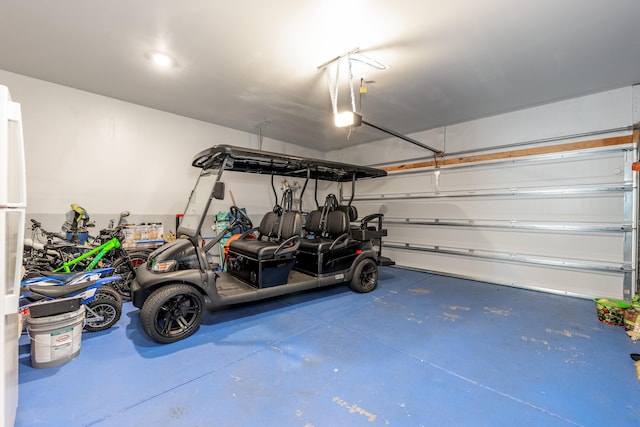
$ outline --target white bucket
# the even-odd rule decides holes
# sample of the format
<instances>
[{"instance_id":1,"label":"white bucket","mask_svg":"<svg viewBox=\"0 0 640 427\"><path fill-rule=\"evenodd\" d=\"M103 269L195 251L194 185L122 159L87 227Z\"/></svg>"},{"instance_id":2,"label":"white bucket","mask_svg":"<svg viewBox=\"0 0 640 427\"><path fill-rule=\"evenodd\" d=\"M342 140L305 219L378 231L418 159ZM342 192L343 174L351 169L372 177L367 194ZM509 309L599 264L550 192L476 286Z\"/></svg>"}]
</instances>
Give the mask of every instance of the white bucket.
<instances>
[{"instance_id":1,"label":"white bucket","mask_svg":"<svg viewBox=\"0 0 640 427\"><path fill-rule=\"evenodd\" d=\"M37 318L27 317L27 331L30 338L31 356L31 363L34 368L48 368L65 363L79 355L85 316L85 308L82 304L78 310L53 316L49 316Z\"/></svg>"}]
</instances>

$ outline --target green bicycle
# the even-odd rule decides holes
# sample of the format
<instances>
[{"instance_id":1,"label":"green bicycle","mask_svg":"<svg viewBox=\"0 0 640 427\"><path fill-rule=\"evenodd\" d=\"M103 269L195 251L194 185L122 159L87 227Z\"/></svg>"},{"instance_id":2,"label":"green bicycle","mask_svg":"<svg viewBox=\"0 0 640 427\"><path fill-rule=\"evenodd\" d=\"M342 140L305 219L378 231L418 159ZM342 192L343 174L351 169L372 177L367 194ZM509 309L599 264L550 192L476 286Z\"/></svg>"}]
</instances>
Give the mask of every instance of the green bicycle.
<instances>
[{"instance_id":1,"label":"green bicycle","mask_svg":"<svg viewBox=\"0 0 640 427\"><path fill-rule=\"evenodd\" d=\"M83 270L91 270L97 267L100 262L109 251L121 248L121 245L119 239L115 237L109 240L105 243L86 252L79 256L68 261L63 262L61 266L53 270L55 272L64 272L69 273L75 270L75 266L90 258L90 261Z\"/></svg>"},{"instance_id":2,"label":"green bicycle","mask_svg":"<svg viewBox=\"0 0 640 427\"><path fill-rule=\"evenodd\" d=\"M124 299L130 298L130 283L135 277L135 269L147 261L149 253L148 251L128 251L123 248L124 234L121 226L111 229L103 229L95 240L99 245L92 248L70 244L66 242L57 242L53 241L57 234L48 232L42 228L41 222L31 219L33 235L43 235L47 237L47 243L38 248L34 244L34 249L43 249L39 252L50 258L47 261L53 272L63 272L68 273L82 270L86 271L101 267L113 267L115 275L121 276L120 280L110 283ZM32 259L28 261L37 265L37 261ZM31 258L34 258L34 251L31 251ZM53 253L53 260L50 259Z\"/></svg>"}]
</instances>

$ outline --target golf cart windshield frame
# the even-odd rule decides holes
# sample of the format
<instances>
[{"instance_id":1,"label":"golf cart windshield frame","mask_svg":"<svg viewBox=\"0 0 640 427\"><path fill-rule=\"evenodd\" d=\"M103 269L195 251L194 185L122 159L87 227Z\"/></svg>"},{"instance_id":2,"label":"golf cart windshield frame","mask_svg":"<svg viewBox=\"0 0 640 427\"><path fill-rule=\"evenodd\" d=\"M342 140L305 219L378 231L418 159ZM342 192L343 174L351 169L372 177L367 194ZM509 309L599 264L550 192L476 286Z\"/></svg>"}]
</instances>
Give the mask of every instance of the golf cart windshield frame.
<instances>
[{"instance_id":1,"label":"golf cart windshield frame","mask_svg":"<svg viewBox=\"0 0 640 427\"><path fill-rule=\"evenodd\" d=\"M196 239L199 234L207 212L214 197L214 188L221 178L222 170L203 169L200 174L196 183L191 193L186 207L183 214L177 231L178 236L183 235L190 237L192 239Z\"/></svg>"}]
</instances>

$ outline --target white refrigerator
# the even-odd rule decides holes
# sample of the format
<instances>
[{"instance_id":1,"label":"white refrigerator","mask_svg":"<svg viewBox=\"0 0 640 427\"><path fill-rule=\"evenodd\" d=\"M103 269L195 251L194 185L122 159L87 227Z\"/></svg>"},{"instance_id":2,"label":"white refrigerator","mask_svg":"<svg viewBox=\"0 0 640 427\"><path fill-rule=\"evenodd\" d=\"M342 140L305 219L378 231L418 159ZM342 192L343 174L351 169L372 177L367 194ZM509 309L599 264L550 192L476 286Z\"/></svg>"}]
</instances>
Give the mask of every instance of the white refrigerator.
<instances>
[{"instance_id":1,"label":"white refrigerator","mask_svg":"<svg viewBox=\"0 0 640 427\"><path fill-rule=\"evenodd\" d=\"M25 227L26 193L26 180L23 137L20 104L13 102L7 87L0 85L0 293L0 317L3 323L0 333L0 351L3 356L2 362L4 373L0 387L0 410L4 426L14 426L18 401L18 343L20 334L18 322L18 306L22 259L23 242Z\"/></svg>"}]
</instances>

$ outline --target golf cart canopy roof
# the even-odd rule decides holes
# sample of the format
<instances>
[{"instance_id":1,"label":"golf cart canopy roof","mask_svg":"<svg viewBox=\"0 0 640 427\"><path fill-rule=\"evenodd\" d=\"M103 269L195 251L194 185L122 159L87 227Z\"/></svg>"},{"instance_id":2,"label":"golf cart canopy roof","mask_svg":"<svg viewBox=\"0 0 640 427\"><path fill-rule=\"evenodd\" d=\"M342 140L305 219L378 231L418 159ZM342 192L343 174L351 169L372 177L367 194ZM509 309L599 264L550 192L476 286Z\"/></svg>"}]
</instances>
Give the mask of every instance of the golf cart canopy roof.
<instances>
[{"instance_id":1,"label":"golf cart canopy roof","mask_svg":"<svg viewBox=\"0 0 640 427\"><path fill-rule=\"evenodd\" d=\"M205 150L197 154L192 161L192 166L204 169L219 169L225 161L224 170L291 177L307 178L339 182L352 181L355 173L355 179L372 178L386 176L387 172L383 170L364 166L360 166L324 160L293 156L247 148L224 145L218 145Z\"/></svg>"}]
</instances>

